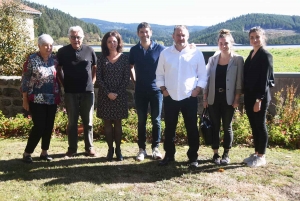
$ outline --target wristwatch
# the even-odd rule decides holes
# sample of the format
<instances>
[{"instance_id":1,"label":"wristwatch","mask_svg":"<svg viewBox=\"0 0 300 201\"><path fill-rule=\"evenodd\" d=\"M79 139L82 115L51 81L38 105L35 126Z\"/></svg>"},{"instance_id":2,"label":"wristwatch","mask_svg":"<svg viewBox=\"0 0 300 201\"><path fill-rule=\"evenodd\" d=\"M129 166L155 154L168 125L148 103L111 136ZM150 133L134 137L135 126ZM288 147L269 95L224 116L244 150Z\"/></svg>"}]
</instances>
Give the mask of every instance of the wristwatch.
<instances>
[{"instance_id":1,"label":"wristwatch","mask_svg":"<svg viewBox=\"0 0 300 201\"><path fill-rule=\"evenodd\" d=\"M260 99L256 99L256 102L260 102L262 100Z\"/></svg>"}]
</instances>

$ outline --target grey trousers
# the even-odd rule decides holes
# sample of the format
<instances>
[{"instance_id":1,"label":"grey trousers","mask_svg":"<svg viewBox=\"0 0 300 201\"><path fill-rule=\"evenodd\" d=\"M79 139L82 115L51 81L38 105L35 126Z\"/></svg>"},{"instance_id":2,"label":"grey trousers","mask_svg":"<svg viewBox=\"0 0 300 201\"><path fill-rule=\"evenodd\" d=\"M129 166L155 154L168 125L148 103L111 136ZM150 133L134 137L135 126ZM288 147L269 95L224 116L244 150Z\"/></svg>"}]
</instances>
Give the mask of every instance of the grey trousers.
<instances>
[{"instance_id":1,"label":"grey trousers","mask_svg":"<svg viewBox=\"0 0 300 201\"><path fill-rule=\"evenodd\" d=\"M68 125L67 129L68 133L68 145L69 143L68 151L73 153L77 153L78 143L78 120L80 115L83 123L84 131L84 135L85 149L86 151L90 150L93 146L93 123L94 101L94 92L89 92L85 93L65 93L64 99L67 112L68 116Z\"/></svg>"}]
</instances>

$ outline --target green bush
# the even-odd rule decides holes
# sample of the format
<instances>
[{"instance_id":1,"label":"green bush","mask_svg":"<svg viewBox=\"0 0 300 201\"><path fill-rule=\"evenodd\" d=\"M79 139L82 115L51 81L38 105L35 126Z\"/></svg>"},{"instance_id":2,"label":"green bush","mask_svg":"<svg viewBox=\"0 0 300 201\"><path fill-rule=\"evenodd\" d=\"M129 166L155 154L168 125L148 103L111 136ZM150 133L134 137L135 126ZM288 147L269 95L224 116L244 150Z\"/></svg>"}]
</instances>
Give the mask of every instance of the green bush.
<instances>
[{"instance_id":1,"label":"green bush","mask_svg":"<svg viewBox=\"0 0 300 201\"><path fill-rule=\"evenodd\" d=\"M300 124L299 120L300 116L300 97L296 97L295 94L297 90L297 87L291 86L287 86L285 92L283 89L275 94L275 98L276 104L275 106L276 110L276 115L268 121L269 139L270 144L271 144L293 148L300 148Z\"/></svg>"},{"instance_id":2,"label":"green bush","mask_svg":"<svg viewBox=\"0 0 300 201\"><path fill-rule=\"evenodd\" d=\"M17 114L16 117L6 118L3 114L1 110L0 111L0 137L6 137L4 138L11 137L27 137L33 125L30 115L29 117L25 117L21 114Z\"/></svg>"},{"instance_id":3,"label":"green bush","mask_svg":"<svg viewBox=\"0 0 300 201\"><path fill-rule=\"evenodd\" d=\"M23 9L19 2L12 1L1 1L3 2L0 6L0 69L1 75L22 75L22 66L26 59L29 54L33 52L37 49L34 45L34 41L31 40L29 36L27 24L26 19L28 16L23 12L20 11Z\"/></svg>"},{"instance_id":4,"label":"green bush","mask_svg":"<svg viewBox=\"0 0 300 201\"><path fill-rule=\"evenodd\" d=\"M275 96L276 106L275 104L276 114L274 117L268 116L267 125L269 133L269 144L272 146L279 146L293 148L300 148L300 124L299 120L300 114L300 97L295 97L296 88L292 86L288 86L285 91L283 90L277 92ZM0 137L28 137L32 125L31 116L25 117L20 114L12 118L6 118L0 110ZM253 142L252 133L247 116L245 112L236 111L234 115L232 125L234 133L234 139L233 144L238 145L242 144L248 146L252 146ZM137 131L138 119L135 109L130 109L129 112L128 118L122 120L123 136L123 142L137 142ZM66 111L63 109L58 109L54 125L53 132L53 137L64 137L68 134L66 130L68 121ZM176 144L187 144L187 136L182 115L180 112L176 133ZM102 119L96 118L96 112L94 112L93 126L94 138L98 140L104 140L104 127ZM151 143L152 135L152 127L150 115L148 114L146 125L146 133L147 141ZM163 119L161 124L162 130L162 142L164 139L165 124ZM79 117L78 126L82 123ZM203 139L200 137L200 143L203 144ZM221 138L224 136L221 128Z\"/></svg>"}]
</instances>

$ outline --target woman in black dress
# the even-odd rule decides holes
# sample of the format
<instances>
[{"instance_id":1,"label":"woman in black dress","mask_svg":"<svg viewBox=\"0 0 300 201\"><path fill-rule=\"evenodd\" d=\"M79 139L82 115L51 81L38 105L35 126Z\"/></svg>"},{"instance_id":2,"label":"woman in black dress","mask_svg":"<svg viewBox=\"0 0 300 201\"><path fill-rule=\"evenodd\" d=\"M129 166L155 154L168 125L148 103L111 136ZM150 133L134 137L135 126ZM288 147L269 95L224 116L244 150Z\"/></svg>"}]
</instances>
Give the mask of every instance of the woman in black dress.
<instances>
[{"instance_id":1,"label":"woman in black dress","mask_svg":"<svg viewBox=\"0 0 300 201\"><path fill-rule=\"evenodd\" d=\"M120 147L122 136L122 127L121 120L128 117L128 108L126 88L130 79L130 70L128 56L122 54L123 41L120 34L116 31L112 31L107 33L106 33L102 40L101 46L102 50L102 54L98 60L97 65L97 81L99 85L97 108L97 117L102 118L104 122L104 129L106 141L108 145L107 161L111 161L115 151L118 162L123 160ZM116 148L114 151L113 141L115 141Z\"/></svg>"},{"instance_id":2,"label":"woman in black dress","mask_svg":"<svg viewBox=\"0 0 300 201\"><path fill-rule=\"evenodd\" d=\"M251 154L248 158L245 158L243 162L246 163L250 167L257 167L262 166L266 164L265 154L268 141L268 132L266 126L266 115L267 111L271 98L270 91L270 87L274 86L273 63L273 57L268 51L264 49L266 39L264 30L259 27L252 27L249 32L250 44L253 48L245 62L244 69L244 102L247 115L251 126L255 149L255 153Z\"/></svg>"}]
</instances>

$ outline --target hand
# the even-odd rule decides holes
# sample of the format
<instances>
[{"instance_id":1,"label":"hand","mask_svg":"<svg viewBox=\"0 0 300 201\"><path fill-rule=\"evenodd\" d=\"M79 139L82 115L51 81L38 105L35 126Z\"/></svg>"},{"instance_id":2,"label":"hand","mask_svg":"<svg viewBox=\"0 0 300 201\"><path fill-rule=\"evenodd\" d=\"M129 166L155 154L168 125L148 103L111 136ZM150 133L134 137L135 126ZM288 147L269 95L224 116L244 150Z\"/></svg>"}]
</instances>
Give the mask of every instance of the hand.
<instances>
[{"instance_id":1,"label":"hand","mask_svg":"<svg viewBox=\"0 0 300 201\"><path fill-rule=\"evenodd\" d=\"M207 101L203 101L203 108L207 108L208 106L208 102Z\"/></svg>"},{"instance_id":2,"label":"hand","mask_svg":"<svg viewBox=\"0 0 300 201\"><path fill-rule=\"evenodd\" d=\"M234 103L232 105L233 108L237 108L239 105L239 101L234 101Z\"/></svg>"},{"instance_id":3,"label":"hand","mask_svg":"<svg viewBox=\"0 0 300 201\"><path fill-rule=\"evenodd\" d=\"M110 100L115 100L116 99L118 95L115 93L110 93L109 92L108 97Z\"/></svg>"},{"instance_id":4,"label":"hand","mask_svg":"<svg viewBox=\"0 0 300 201\"><path fill-rule=\"evenodd\" d=\"M170 96L169 95L169 94L167 90L165 90L162 92L164 97Z\"/></svg>"},{"instance_id":5,"label":"hand","mask_svg":"<svg viewBox=\"0 0 300 201\"><path fill-rule=\"evenodd\" d=\"M29 103L27 98L23 98L23 108L27 111L29 111Z\"/></svg>"},{"instance_id":6,"label":"hand","mask_svg":"<svg viewBox=\"0 0 300 201\"><path fill-rule=\"evenodd\" d=\"M200 91L198 89L194 89L192 92L191 96L193 97L197 97Z\"/></svg>"},{"instance_id":7,"label":"hand","mask_svg":"<svg viewBox=\"0 0 300 201\"><path fill-rule=\"evenodd\" d=\"M259 102L255 102L255 104L253 108L254 113L255 112L259 112L261 108L261 101Z\"/></svg>"}]
</instances>

